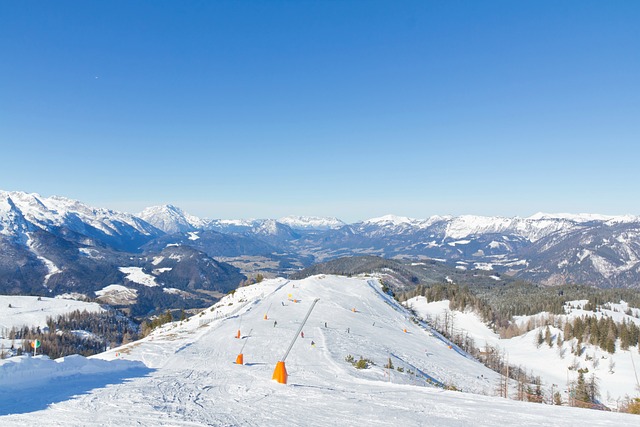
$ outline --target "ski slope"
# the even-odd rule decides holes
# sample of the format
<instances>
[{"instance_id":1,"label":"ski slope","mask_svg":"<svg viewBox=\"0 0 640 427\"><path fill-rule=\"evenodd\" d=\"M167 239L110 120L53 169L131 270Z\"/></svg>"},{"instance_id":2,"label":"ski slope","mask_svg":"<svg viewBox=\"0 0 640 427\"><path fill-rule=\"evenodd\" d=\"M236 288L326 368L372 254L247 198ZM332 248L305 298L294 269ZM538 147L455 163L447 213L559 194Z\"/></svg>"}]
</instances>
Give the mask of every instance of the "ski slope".
<instances>
[{"instance_id":1,"label":"ski slope","mask_svg":"<svg viewBox=\"0 0 640 427\"><path fill-rule=\"evenodd\" d=\"M594 426L634 425L640 419L631 415L517 402L490 396L498 383L497 375L450 346L444 341L411 321L410 314L381 292L379 283L373 279L315 276L301 281L271 280L240 289L200 315L159 328L144 339L93 357L89 360L114 363L113 373L101 367L95 373L53 378L40 370L38 383L30 373L30 358L25 358L18 369L12 369L0 390L0 426L10 426L36 422L44 426L125 425L156 426L271 426L294 425L317 426L346 425L369 426L485 426L506 425L539 426L577 425L586 419ZM318 302L286 360L288 384L280 384L271 379L276 362L283 356L312 302L317 297ZM359 371L344 359L348 354L373 360L376 365ZM426 376L465 392L451 391L427 383ZM394 367L402 367L404 372L383 368L390 357ZM244 365L235 364L236 357L243 347ZM19 376L32 378L26 386L20 383ZM10 362L0 360L0 368ZM123 369L123 363L130 363L129 369Z\"/></svg>"}]
</instances>

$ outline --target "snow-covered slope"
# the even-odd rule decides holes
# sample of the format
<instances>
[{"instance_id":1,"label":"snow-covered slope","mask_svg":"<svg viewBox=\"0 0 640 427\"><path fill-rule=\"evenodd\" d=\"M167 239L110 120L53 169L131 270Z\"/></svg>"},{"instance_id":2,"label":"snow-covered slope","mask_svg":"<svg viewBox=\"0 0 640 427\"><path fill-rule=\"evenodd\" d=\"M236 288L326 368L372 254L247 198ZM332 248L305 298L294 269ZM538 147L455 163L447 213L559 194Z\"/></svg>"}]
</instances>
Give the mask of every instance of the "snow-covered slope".
<instances>
[{"instance_id":1,"label":"snow-covered slope","mask_svg":"<svg viewBox=\"0 0 640 427\"><path fill-rule=\"evenodd\" d=\"M99 304L95 303L59 298L38 297L30 296L10 296L0 295L0 335L7 335L8 331L13 327L20 328L24 326L33 327L46 327L47 317L55 318L63 314L72 312L76 310L92 312L99 312L103 310Z\"/></svg>"},{"instance_id":2,"label":"snow-covered slope","mask_svg":"<svg viewBox=\"0 0 640 427\"><path fill-rule=\"evenodd\" d=\"M516 425L528 426L575 425L588 418L590 425L630 425L638 420L629 415L515 402L481 394L492 394L497 380L496 375L410 320L410 315L394 301L383 295L377 282L366 278L356 279L316 276L301 281L271 280L239 289L208 310L183 322L164 326L146 338L95 357L103 360L143 362L149 371L131 370L110 375L104 373L87 385L79 377L56 379L57 395L47 390L43 399L36 392L37 384L26 390L6 378L0 393L0 425L16 425L28 423L37 417L39 425L167 426L244 425L267 426L295 425L316 426L339 425L473 426ZM317 297L318 302L287 358L288 384L279 384L271 379L276 362L282 358L312 302ZM346 355L373 360L375 365L359 371L345 360ZM18 382L21 372L29 378L30 363L22 363L23 367L10 370L13 379ZM445 383L474 393L447 391L428 382ZM52 377L44 371L40 376L43 387ZM242 350L244 365L233 363ZM383 368L390 359L395 369ZM239 330L242 339L234 338Z\"/></svg>"},{"instance_id":3,"label":"snow-covered slope","mask_svg":"<svg viewBox=\"0 0 640 427\"><path fill-rule=\"evenodd\" d=\"M541 330L544 334L545 327L540 326L522 335L507 339L501 338L485 324L472 312L450 311L448 300L433 302L427 302L426 298L420 296L408 300L405 305L412 308L422 318L442 322L446 313L455 330L462 331L473 339L478 347L482 348L487 344L500 350L508 360L510 365L524 367L542 378L544 392L549 395L552 388L562 391L562 398L566 400L567 381L576 381L577 369L587 369L588 375L595 374L599 382L601 401L609 407L616 408L619 402L627 396L634 396L638 394L634 364L640 369L640 358L636 347L626 350L620 350L619 343L615 353L611 354L595 346L583 343L584 350L580 356L571 353L571 348L576 345L577 339L563 341L561 346L557 345L558 333L562 336L563 332L551 325L552 346L545 344L537 346L537 337ZM619 323L623 321L640 324L640 319L634 316L640 314L640 309L630 309L626 303L611 304L597 312L586 311L581 308L588 301L577 301L566 305L567 314L554 316L555 320L565 323L567 319L588 316L602 317L607 316ZM523 328L531 320L542 326L548 313L541 313L535 316L521 316L516 319L517 324ZM515 380L511 391L515 394ZM629 310L632 315L624 314Z\"/></svg>"}]
</instances>

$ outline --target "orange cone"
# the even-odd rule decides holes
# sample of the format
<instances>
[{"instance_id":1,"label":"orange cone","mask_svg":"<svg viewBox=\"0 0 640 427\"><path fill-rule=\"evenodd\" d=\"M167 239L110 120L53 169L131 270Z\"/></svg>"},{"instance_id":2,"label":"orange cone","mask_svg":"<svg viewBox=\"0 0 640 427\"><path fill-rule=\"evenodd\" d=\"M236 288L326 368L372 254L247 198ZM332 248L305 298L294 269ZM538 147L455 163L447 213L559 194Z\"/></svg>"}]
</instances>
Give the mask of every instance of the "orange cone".
<instances>
[{"instance_id":1,"label":"orange cone","mask_svg":"<svg viewBox=\"0 0 640 427\"><path fill-rule=\"evenodd\" d=\"M235 338L239 339L240 337L241 339L241 332L239 328L238 330Z\"/></svg>"},{"instance_id":2,"label":"orange cone","mask_svg":"<svg viewBox=\"0 0 640 427\"><path fill-rule=\"evenodd\" d=\"M404 333L407 333L407 329L405 327L403 330Z\"/></svg>"},{"instance_id":3,"label":"orange cone","mask_svg":"<svg viewBox=\"0 0 640 427\"><path fill-rule=\"evenodd\" d=\"M264 316L264 320L268 320L268 317L266 313Z\"/></svg>"},{"instance_id":4,"label":"orange cone","mask_svg":"<svg viewBox=\"0 0 640 427\"><path fill-rule=\"evenodd\" d=\"M287 379L288 375L286 370L285 363L284 361L279 361L276 365L272 378L272 379L277 381L279 383L283 384L287 384Z\"/></svg>"},{"instance_id":5,"label":"orange cone","mask_svg":"<svg viewBox=\"0 0 640 427\"><path fill-rule=\"evenodd\" d=\"M243 354L242 353L238 354L238 355L236 359L236 361L235 363L239 365L243 365Z\"/></svg>"}]
</instances>

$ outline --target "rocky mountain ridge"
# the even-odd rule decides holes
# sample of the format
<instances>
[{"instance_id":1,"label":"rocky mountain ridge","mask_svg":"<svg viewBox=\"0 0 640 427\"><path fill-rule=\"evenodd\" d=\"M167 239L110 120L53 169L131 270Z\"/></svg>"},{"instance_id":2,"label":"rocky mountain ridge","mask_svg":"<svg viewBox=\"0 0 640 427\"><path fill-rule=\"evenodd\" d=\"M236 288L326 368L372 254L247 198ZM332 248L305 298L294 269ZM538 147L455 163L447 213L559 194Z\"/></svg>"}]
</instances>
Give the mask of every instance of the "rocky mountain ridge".
<instances>
[{"instance_id":1,"label":"rocky mountain ridge","mask_svg":"<svg viewBox=\"0 0 640 427\"><path fill-rule=\"evenodd\" d=\"M547 285L577 283L605 287L640 287L640 218L632 216L608 216L589 214L536 214L530 217L438 216L420 219L389 215L348 225L334 218L300 217L244 220L200 219L170 205L148 208L138 216L88 206L69 199L16 192L0 192L0 287L2 292L35 291L44 287L68 291L82 281L90 281L94 287L123 283L123 276L117 267L139 266L170 247L189 247L207 257L226 261L242 267L246 273L251 266L272 275L287 275L318 262L354 255L371 255L397 259L440 262L462 271L482 270ZM229 289L231 280L224 285L215 290ZM240 272L236 270L235 278L242 281Z\"/></svg>"}]
</instances>

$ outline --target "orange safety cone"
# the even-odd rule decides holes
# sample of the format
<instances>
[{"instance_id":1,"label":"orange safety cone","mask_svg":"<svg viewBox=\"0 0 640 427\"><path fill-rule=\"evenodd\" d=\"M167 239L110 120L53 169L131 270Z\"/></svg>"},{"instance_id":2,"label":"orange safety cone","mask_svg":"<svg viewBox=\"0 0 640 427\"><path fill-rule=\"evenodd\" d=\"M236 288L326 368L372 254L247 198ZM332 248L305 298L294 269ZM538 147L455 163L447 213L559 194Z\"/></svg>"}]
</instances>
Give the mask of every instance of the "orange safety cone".
<instances>
[{"instance_id":1,"label":"orange safety cone","mask_svg":"<svg viewBox=\"0 0 640 427\"><path fill-rule=\"evenodd\" d=\"M356 311L357 313L356 308L352 308L352 312L356 313Z\"/></svg>"},{"instance_id":2,"label":"orange safety cone","mask_svg":"<svg viewBox=\"0 0 640 427\"><path fill-rule=\"evenodd\" d=\"M268 320L268 317L266 313L264 316L264 320Z\"/></svg>"},{"instance_id":3,"label":"orange safety cone","mask_svg":"<svg viewBox=\"0 0 640 427\"><path fill-rule=\"evenodd\" d=\"M407 333L407 329L405 327L403 330L404 333Z\"/></svg>"},{"instance_id":4,"label":"orange safety cone","mask_svg":"<svg viewBox=\"0 0 640 427\"><path fill-rule=\"evenodd\" d=\"M238 339L241 338L241 332L239 328L235 337L236 338Z\"/></svg>"},{"instance_id":5,"label":"orange safety cone","mask_svg":"<svg viewBox=\"0 0 640 427\"><path fill-rule=\"evenodd\" d=\"M274 380L281 384L287 384L287 380L288 376L285 365L285 361L279 361L276 365L272 378Z\"/></svg>"},{"instance_id":6,"label":"orange safety cone","mask_svg":"<svg viewBox=\"0 0 640 427\"><path fill-rule=\"evenodd\" d=\"M239 365L243 365L243 355L241 352L237 357L235 363Z\"/></svg>"}]
</instances>

